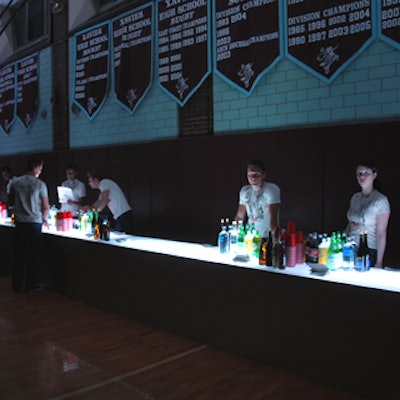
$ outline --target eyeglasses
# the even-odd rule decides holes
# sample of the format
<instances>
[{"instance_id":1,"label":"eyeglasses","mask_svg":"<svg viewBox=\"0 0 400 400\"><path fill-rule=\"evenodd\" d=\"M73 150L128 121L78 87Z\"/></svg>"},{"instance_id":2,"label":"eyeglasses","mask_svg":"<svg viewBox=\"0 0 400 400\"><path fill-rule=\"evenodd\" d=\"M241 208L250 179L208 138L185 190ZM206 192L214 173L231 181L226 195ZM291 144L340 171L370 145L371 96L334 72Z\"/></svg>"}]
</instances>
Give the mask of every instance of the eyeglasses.
<instances>
[{"instance_id":1,"label":"eyeglasses","mask_svg":"<svg viewBox=\"0 0 400 400\"><path fill-rule=\"evenodd\" d=\"M355 174L359 177L367 177L371 175L372 175L372 174L366 171L364 172L358 172Z\"/></svg>"},{"instance_id":2,"label":"eyeglasses","mask_svg":"<svg viewBox=\"0 0 400 400\"><path fill-rule=\"evenodd\" d=\"M247 175L248 177L255 178L262 176L262 174L258 172L248 172Z\"/></svg>"}]
</instances>

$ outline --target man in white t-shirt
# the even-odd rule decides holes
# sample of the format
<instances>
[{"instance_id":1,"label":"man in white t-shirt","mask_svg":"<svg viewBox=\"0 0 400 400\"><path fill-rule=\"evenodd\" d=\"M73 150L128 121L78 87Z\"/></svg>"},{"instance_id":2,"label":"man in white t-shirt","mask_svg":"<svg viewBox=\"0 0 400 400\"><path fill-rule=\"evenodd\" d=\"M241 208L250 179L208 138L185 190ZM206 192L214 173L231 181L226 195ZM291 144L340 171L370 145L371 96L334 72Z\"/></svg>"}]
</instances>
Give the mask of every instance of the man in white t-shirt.
<instances>
[{"instance_id":1,"label":"man in white t-shirt","mask_svg":"<svg viewBox=\"0 0 400 400\"><path fill-rule=\"evenodd\" d=\"M77 179L78 167L74 164L68 164L65 171L66 175L66 180L62 182L61 186L70 188L72 191L72 199L68 199L67 203L61 203L61 211L71 211L74 215L78 213L80 208L84 203L86 196L86 187L84 183Z\"/></svg>"},{"instance_id":2,"label":"man in white t-shirt","mask_svg":"<svg viewBox=\"0 0 400 400\"><path fill-rule=\"evenodd\" d=\"M100 193L98 199L90 206L84 206L83 210L95 209L100 212L106 207L110 210L115 221L115 231L124 232L129 234L133 234L133 214L132 209L126 198L124 193L117 183L110 179L104 178L95 171L91 171L87 173L88 179L88 184L93 189L99 189Z\"/></svg>"},{"instance_id":3,"label":"man in white t-shirt","mask_svg":"<svg viewBox=\"0 0 400 400\"><path fill-rule=\"evenodd\" d=\"M279 226L279 215L281 199L280 198L280 189L276 184L265 181L266 174L266 170L263 163L258 160L253 160L248 163L247 168L247 177L249 184L242 187L239 196L239 204L235 219L237 221L241 220L245 222L246 216L249 224L254 224L255 228L263 238L267 238L270 230L274 230L275 226Z\"/></svg>"}]
</instances>

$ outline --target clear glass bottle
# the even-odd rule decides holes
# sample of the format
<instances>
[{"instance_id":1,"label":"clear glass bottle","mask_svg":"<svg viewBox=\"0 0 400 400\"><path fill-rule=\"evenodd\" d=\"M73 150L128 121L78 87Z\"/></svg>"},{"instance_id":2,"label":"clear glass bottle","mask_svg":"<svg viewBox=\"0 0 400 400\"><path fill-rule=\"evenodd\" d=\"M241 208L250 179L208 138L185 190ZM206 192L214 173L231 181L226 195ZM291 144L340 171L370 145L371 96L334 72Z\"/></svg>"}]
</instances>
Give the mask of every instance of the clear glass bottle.
<instances>
[{"instance_id":1,"label":"clear glass bottle","mask_svg":"<svg viewBox=\"0 0 400 400\"><path fill-rule=\"evenodd\" d=\"M223 219L221 219L221 230L218 235L218 243L219 251L221 254L225 254L229 253L229 234L226 226Z\"/></svg>"},{"instance_id":2,"label":"clear glass bottle","mask_svg":"<svg viewBox=\"0 0 400 400\"><path fill-rule=\"evenodd\" d=\"M234 254L238 254L238 233L239 235L237 221L234 220L230 226L229 229L229 236L230 248L230 252Z\"/></svg>"},{"instance_id":3,"label":"clear glass bottle","mask_svg":"<svg viewBox=\"0 0 400 400\"><path fill-rule=\"evenodd\" d=\"M349 271L354 269L355 259L355 244L353 239L351 235L346 237L346 242L343 246L342 250L343 260L342 264L343 266L343 270L348 271Z\"/></svg>"}]
</instances>

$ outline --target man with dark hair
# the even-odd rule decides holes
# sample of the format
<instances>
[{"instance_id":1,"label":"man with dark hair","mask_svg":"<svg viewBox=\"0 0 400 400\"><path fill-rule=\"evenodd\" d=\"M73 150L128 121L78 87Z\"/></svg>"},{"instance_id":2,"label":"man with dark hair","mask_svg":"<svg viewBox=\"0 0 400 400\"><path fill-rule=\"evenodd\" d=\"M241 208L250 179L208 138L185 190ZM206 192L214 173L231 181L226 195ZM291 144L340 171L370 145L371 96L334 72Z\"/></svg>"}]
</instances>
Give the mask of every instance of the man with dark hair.
<instances>
[{"instance_id":1,"label":"man with dark hair","mask_svg":"<svg viewBox=\"0 0 400 400\"><path fill-rule=\"evenodd\" d=\"M133 212L122 190L117 183L110 179L103 178L103 176L94 171L87 172L89 186L93 189L99 189L100 193L98 199L90 206L85 206L83 210L95 209L100 212L106 207L108 207L112 214L115 221L115 230L118 231L133 234Z\"/></svg>"},{"instance_id":2,"label":"man with dark hair","mask_svg":"<svg viewBox=\"0 0 400 400\"><path fill-rule=\"evenodd\" d=\"M78 172L78 168L76 164L72 163L67 165L65 172L66 174L66 180L62 182L61 186L70 188L72 192L72 198L68 199L66 203L61 204L61 211L71 211L75 215L79 212L80 206L84 205L86 194L86 188L84 183L77 179Z\"/></svg>"},{"instance_id":3,"label":"man with dark hair","mask_svg":"<svg viewBox=\"0 0 400 400\"><path fill-rule=\"evenodd\" d=\"M39 177L42 171L44 162L41 158L35 157L28 160L27 171L24 175L14 178L11 183L9 196L10 204L14 206L15 232L15 254L14 265L12 273L12 287L15 292L26 291L35 291L43 289L44 285L37 282L37 276L38 272L40 251L39 251L41 231L43 225L48 228L47 216L49 212L48 187Z\"/></svg>"}]
</instances>

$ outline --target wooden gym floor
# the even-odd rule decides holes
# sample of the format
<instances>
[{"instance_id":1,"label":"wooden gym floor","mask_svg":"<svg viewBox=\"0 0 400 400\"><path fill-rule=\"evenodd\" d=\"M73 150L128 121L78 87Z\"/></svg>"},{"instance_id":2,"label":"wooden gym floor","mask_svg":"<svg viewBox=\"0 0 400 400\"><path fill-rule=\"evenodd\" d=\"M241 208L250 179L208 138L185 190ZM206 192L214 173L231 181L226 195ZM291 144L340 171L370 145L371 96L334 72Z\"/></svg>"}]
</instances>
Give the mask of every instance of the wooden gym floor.
<instances>
[{"instance_id":1,"label":"wooden gym floor","mask_svg":"<svg viewBox=\"0 0 400 400\"><path fill-rule=\"evenodd\" d=\"M11 289L10 277L0 278L0 399L5 400L67 399L74 400L150 400L154 399L171 400L243 400L267 399L272 400L360 400L357 396L326 385L223 352L200 343L196 343L119 315L100 310L47 290L34 293L14 293Z\"/></svg>"}]
</instances>

